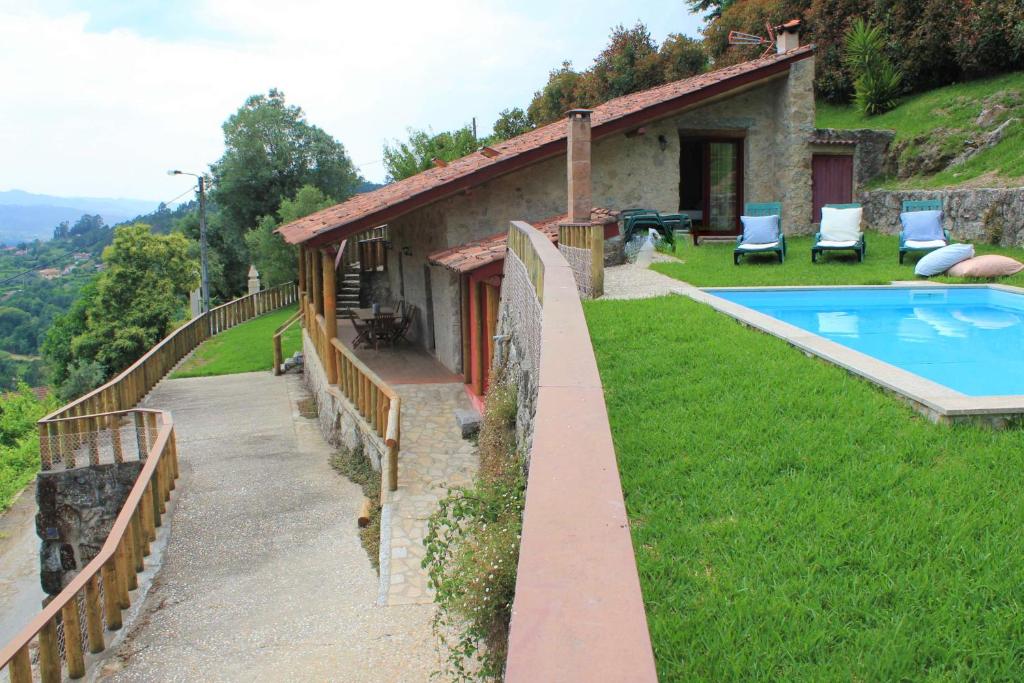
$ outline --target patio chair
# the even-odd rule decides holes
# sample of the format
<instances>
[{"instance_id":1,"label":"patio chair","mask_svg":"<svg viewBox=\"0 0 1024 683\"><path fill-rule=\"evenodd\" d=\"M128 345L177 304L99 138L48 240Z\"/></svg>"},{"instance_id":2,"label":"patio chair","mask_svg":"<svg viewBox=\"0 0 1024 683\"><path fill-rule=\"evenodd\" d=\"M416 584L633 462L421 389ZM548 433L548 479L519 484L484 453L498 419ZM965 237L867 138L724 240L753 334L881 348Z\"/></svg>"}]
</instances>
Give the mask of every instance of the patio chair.
<instances>
[{"instance_id":1,"label":"patio chair","mask_svg":"<svg viewBox=\"0 0 1024 683\"><path fill-rule=\"evenodd\" d=\"M408 304L404 306L405 311L400 319L395 326L393 332L391 340L393 344L401 340L407 340L407 335L414 321L417 309L415 305Z\"/></svg>"},{"instance_id":2,"label":"patio chair","mask_svg":"<svg viewBox=\"0 0 1024 683\"><path fill-rule=\"evenodd\" d=\"M811 251L812 262L816 262L818 256L827 251L854 251L858 256L860 263L864 261L866 254L866 241L864 233L861 229L855 239L823 239L823 233L820 228L815 235ZM846 204L826 204L824 208L837 209L851 209L862 208L860 203L848 203Z\"/></svg>"},{"instance_id":3,"label":"patio chair","mask_svg":"<svg viewBox=\"0 0 1024 683\"><path fill-rule=\"evenodd\" d=\"M379 349L380 342L391 343L395 327L395 314L393 313L377 313L372 321L372 337L374 344L374 348Z\"/></svg>"},{"instance_id":4,"label":"patio chair","mask_svg":"<svg viewBox=\"0 0 1024 683\"><path fill-rule=\"evenodd\" d=\"M657 211L631 216L627 221L628 226L623 230L624 242L628 243L637 233L646 235L648 231L652 229L658 232L669 245L675 248L675 235L674 230L671 226Z\"/></svg>"},{"instance_id":5,"label":"patio chair","mask_svg":"<svg viewBox=\"0 0 1024 683\"><path fill-rule=\"evenodd\" d=\"M902 265L906 253L927 253L951 244L951 236L949 231L943 228L941 240L936 232L932 239L922 240L906 239L906 231L902 226L899 235L899 261ZM909 213L921 211L942 211L942 199L930 199L928 200L903 200L901 213Z\"/></svg>"},{"instance_id":6,"label":"patio chair","mask_svg":"<svg viewBox=\"0 0 1024 683\"><path fill-rule=\"evenodd\" d=\"M746 203L744 216L753 217L778 216L779 220L777 233L774 240L758 242L745 241L746 232L736 237L736 245L733 253L734 265L739 265L741 256L756 253L772 253L777 254L780 263L784 262L786 253L785 235L782 229L781 212L781 203L774 202L766 203Z\"/></svg>"},{"instance_id":7,"label":"patio chair","mask_svg":"<svg viewBox=\"0 0 1024 683\"><path fill-rule=\"evenodd\" d=\"M364 323L359 319L354 310L350 309L348 316L356 333L352 343L352 349L358 348L360 344L364 344L368 346L371 342L372 326L370 323Z\"/></svg>"}]
</instances>

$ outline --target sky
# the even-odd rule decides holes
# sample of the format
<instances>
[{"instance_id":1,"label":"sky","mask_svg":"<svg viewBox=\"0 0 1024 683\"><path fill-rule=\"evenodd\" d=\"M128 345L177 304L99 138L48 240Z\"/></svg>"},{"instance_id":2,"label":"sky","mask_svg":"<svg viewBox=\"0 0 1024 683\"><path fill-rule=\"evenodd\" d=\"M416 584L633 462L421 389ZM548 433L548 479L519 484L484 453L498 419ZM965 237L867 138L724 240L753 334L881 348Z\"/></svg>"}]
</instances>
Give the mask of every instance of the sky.
<instances>
[{"instance_id":1,"label":"sky","mask_svg":"<svg viewBox=\"0 0 1024 683\"><path fill-rule=\"evenodd\" d=\"M382 147L386 141L405 138L408 127L450 130L477 118L479 134L486 135L501 109L526 106L552 70L566 60L583 69L605 45L612 26L643 21L659 44L669 32L698 36L701 19L688 13L684 0L569 0L459 0L351 2L347 0L144 0L78 2L70 0L0 0L0 188L66 196L122 197L166 201L190 189L189 178L167 176L169 168L203 172L223 153L222 122L251 95L276 87L305 111L307 118L343 143L365 179L383 182Z\"/></svg>"}]
</instances>

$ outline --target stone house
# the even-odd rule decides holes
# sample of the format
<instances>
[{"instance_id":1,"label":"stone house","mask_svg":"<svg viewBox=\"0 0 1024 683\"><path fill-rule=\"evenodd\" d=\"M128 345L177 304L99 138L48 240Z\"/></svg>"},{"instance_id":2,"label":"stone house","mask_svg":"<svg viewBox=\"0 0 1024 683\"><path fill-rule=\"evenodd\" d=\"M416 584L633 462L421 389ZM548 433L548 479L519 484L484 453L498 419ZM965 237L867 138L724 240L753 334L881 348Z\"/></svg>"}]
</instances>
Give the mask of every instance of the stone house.
<instances>
[{"instance_id":1,"label":"stone house","mask_svg":"<svg viewBox=\"0 0 1024 683\"><path fill-rule=\"evenodd\" d=\"M593 205L605 208L594 216L609 224L605 237L618 234L610 212L637 207L690 214L696 236L711 238L737 235L744 202L781 202L784 231L796 234L811 232L813 212L812 169L812 147L852 154L854 145L828 145L817 137L814 120L814 46L799 46L795 26L791 23L780 33L777 53L608 101L592 110L587 128ZM462 375L474 394L485 392L504 251L504 235L511 220L554 223L566 212L567 183L566 158L568 130L561 120L452 161L346 201L279 228L286 242L302 246L307 265L310 253L322 252L340 268L354 240L376 226L387 225L387 237L377 236L371 272L364 272L363 304L401 299L418 307L412 338L450 371Z\"/></svg>"}]
</instances>

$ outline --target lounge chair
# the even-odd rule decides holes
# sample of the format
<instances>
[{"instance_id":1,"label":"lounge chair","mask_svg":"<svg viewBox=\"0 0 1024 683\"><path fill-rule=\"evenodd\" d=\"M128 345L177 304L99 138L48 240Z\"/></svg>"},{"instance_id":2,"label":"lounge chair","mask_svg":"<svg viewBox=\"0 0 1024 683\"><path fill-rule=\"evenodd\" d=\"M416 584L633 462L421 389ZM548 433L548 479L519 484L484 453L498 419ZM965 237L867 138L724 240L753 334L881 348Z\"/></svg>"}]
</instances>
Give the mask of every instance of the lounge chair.
<instances>
[{"instance_id":1,"label":"lounge chair","mask_svg":"<svg viewBox=\"0 0 1024 683\"><path fill-rule=\"evenodd\" d=\"M866 241L863 231L858 231L856 239L824 239L825 234L820 228L814 238L814 243L811 250L812 262L816 262L818 256L827 251L853 251L857 253L860 262L863 262L866 255ZM863 208L857 202L847 204L826 204L824 208L837 209L852 209Z\"/></svg>"},{"instance_id":2,"label":"lounge chair","mask_svg":"<svg viewBox=\"0 0 1024 683\"><path fill-rule=\"evenodd\" d=\"M782 229L781 212L781 204L776 202L767 203L746 203L744 216L753 217L777 216L779 218L777 232L773 240L754 242L746 239L746 230L736 238L736 245L733 253L734 265L739 265L740 258L744 255L756 253L776 253L780 262L784 262L786 253L785 235Z\"/></svg>"},{"instance_id":3,"label":"lounge chair","mask_svg":"<svg viewBox=\"0 0 1024 683\"><path fill-rule=\"evenodd\" d=\"M940 238L937 231L930 239L907 239L906 232L901 219L901 229L899 235L899 261L902 265L906 253L926 253L947 246L951 243L951 236L948 230L942 229L942 238ZM921 211L942 211L942 201L938 198L928 200L903 200L901 213L909 213Z\"/></svg>"}]
</instances>

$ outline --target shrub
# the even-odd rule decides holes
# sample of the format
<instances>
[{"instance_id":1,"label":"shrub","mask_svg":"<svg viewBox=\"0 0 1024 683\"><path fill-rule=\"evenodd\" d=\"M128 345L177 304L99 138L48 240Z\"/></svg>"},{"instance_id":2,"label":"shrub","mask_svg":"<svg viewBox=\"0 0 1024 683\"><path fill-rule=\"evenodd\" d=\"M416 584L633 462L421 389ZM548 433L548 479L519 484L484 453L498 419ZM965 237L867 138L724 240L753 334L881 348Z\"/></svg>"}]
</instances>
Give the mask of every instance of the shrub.
<instances>
[{"instance_id":1,"label":"shrub","mask_svg":"<svg viewBox=\"0 0 1024 683\"><path fill-rule=\"evenodd\" d=\"M878 115L893 108L901 91L902 74L883 53L886 38L881 26L871 24L858 17L853 23L845 35L844 52L844 61L855 78L855 102L858 109L867 115Z\"/></svg>"},{"instance_id":2,"label":"shrub","mask_svg":"<svg viewBox=\"0 0 1024 683\"><path fill-rule=\"evenodd\" d=\"M525 490L523 461L515 444L516 384L497 376L490 389L479 441L481 467L472 487L453 489L439 504L439 509L429 518L424 562L438 607L434 620L434 630L447 654L444 670L438 673L447 680L496 680L501 678L507 650L508 629L514 595Z\"/></svg>"}]
</instances>

